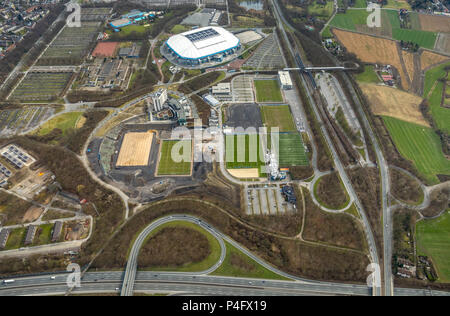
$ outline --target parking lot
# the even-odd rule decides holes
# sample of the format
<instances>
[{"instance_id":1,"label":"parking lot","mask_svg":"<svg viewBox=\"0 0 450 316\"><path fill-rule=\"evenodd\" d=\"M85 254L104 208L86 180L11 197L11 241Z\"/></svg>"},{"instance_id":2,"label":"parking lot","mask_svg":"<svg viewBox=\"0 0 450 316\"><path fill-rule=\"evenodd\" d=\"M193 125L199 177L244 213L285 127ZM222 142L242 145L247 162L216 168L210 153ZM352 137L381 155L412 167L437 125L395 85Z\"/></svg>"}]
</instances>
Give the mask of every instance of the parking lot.
<instances>
[{"instance_id":1,"label":"parking lot","mask_svg":"<svg viewBox=\"0 0 450 316\"><path fill-rule=\"evenodd\" d=\"M238 76L232 79L231 83L232 87L232 99L234 103L252 103L256 100L254 99L253 84L253 76L244 75Z\"/></svg>"},{"instance_id":2,"label":"parking lot","mask_svg":"<svg viewBox=\"0 0 450 316\"><path fill-rule=\"evenodd\" d=\"M293 205L285 201L281 193L281 189L278 184L258 185L255 184L247 187L245 196L246 204L246 215L282 215L288 212L295 212L295 209Z\"/></svg>"},{"instance_id":3,"label":"parking lot","mask_svg":"<svg viewBox=\"0 0 450 316\"><path fill-rule=\"evenodd\" d=\"M276 33L268 35L254 53L246 62L243 67L250 67L254 68L258 70L265 70L276 69L278 70L286 66L284 59L280 51L279 44L276 37Z\"/></svg>"},{"instance_id":4,"label":"parking lot","mask_svg":"<svg viewBox=\"0 0 450 316\"><path fill-rule=\"evenodd\" d=\"M0 111L0 136L9 136L14 135L28 131L39 125L39 123L45 120L51 116L54 112L54 108L46 107L28 107L30 108L13 109Z\"/></svg>"},{"instance_id":5,"label":"parking lot","mask_svg":"<svg viewBox=\"0 0 450 316\"><path fill-rule=\"evenodd\" d=\"M249 127L253 127L257 128L263 126L262 122L261 117L260 109L258 105L253 103L248 103L250 104L244 103L246 104L236 104L226 107L226 115L227 119L225 124L230 127L241 127L245 129Z\"/></svg>"}]
</instances>

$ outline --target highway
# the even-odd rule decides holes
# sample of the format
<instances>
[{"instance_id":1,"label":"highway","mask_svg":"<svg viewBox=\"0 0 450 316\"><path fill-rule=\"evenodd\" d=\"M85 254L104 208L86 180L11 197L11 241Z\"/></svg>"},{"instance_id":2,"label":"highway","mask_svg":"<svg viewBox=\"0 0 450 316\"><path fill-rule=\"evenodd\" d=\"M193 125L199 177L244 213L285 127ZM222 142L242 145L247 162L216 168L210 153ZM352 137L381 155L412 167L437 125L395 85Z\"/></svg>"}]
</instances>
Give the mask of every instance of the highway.
<instances>
[{"instance_id":1,"label":"highway","mask_svg":"<svg viewBox=\"0 0 450 316\"><path fill-rule=\"evenodd\" d=\"M187 275L183 273L175 273L139 271L136 276L135 293L186 293L204 295L248 296L275 295L348 295L371 296L371 289L364 285L332 284L306 284L302 282L257 279L214 276L203 276ZM67 291L66 283L67 273L57 273L28 277L16 278L14 283L6 285L0 284L0 296L50 295L64 295ZM113 271L109 272L87 272L82 279L80 288L75 288L71 293L75 294L88 293L92 294L99 293L119 293L124 273L120 271ZM420 289L410 289L396 288L394 292L395 296L422 296L426 295L441 296L450 296L450 292L424 290Z\"/></svg>"},{"instance_id":2,"label":"highway","mask_svg":"<svg viewBox=\"0 0 450 316\"><path fill-rule=\"evenodd\" d=\"M335 166L349 195L353 199L363 222L364 230L366 234L371 260L372 263L379 265L379 258L373 233L369 222L361 203L352 186L345 170L340 160L333 143L326 129L316 105L311 95L310 88L303 76L300 76L304 87L316 117L317 121L318 121L323 135L331 152ZM298 52L292 46L285 32L283 23L289 26L289 24L283 16L277 1L272 1L276 17L280 30L284 36L286 44L287 44L292 55L296 57L295 60L299 68L303 68L303 63ZM379 296L381 295L381 288L378 286L374 286L374 295ZM375 284L382 278L378 273L373 273ZM312 85L316 85L313 81Z\"/></svg>"},{"instance_id":3,"label":"highway","mask_svg":"<svg viewBox=\"0 0 450 316\"><path fill-rule=\"evenodd\" d=\"M182 215L172 215L157 220L149 225L140 233L132 247L128 260L121 292L121 296L132 296L137 269L137 263L140 250L149 235L158 227L165 224L176 221L183 221L193 223L200 226L214 236L219 243L221 248L220 260L211 267L204 271L193 273L184 273L195 275L199 274L204 275L211 273L217 269L221 265L225 258L226 254L226 247L224 241L212 227L201 220L192 216Z\"/></svg>"}]
</instances>

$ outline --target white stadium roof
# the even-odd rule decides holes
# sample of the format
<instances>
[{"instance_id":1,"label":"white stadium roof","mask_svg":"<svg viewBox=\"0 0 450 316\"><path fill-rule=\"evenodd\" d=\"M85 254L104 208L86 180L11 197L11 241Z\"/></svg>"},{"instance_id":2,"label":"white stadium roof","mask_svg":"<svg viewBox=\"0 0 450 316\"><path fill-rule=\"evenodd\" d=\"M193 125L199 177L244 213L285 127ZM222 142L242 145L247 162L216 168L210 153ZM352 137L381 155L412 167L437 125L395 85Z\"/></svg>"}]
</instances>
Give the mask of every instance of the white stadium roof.
<instances>
[{"instance_id":1,"label":"white stadium roof","mask_svg":"<svg viewBox=\"0 0 450 316\"><path fill-rule=\"evenodd\" d=\"M207 27L200 28L172 36L168 39L167 44L179 57L187 59L198 59L217 54L239 46L239 39L231 33L220 27L207 26Z\"/></svg>"}]
</instances>

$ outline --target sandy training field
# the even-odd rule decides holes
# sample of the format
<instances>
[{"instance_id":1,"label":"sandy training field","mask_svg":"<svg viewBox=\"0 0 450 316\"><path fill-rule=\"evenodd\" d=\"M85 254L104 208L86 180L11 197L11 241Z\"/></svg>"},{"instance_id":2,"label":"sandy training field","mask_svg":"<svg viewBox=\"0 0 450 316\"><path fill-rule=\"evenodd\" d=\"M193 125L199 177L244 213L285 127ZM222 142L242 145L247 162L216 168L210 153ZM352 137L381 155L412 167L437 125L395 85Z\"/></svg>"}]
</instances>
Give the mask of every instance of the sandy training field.
<instances>
[{"instance_id":1,"label":"sandy training field","mask_svg":"<svg viewBox=\"0 0 450 316\"><path fill-rule=\"evenodd\" d=\"M373 84L361 84L361 89L368 99L372 110L375 115L389 116L409 122L429 127L429 125L420 112L419 107L422 99L416 95L385 86L381 86Z\"/></svg>"},{"instance_id":2,"label":"sandy training field","mask_svg":"<svg viewBox=\"0 0 450 316\"><path fill-rule=\"evenodd\" d=\"M153 132L130 132L125 135L123 140L117 161L116 166L143 166L148 164L149 155L151 148L153 137Z\"/></svg>"},{"instance_id":3,"label":"sandy training field","mask_svg":"<svg viewBox=\"0 0 450 316\"><path fill-rule=\"evenodd\" d=\"M258 168L243 168L239 169L227 169L227 170L233 177L240 178L258 178L259 176Z\"/></svg>"}]
</instances>

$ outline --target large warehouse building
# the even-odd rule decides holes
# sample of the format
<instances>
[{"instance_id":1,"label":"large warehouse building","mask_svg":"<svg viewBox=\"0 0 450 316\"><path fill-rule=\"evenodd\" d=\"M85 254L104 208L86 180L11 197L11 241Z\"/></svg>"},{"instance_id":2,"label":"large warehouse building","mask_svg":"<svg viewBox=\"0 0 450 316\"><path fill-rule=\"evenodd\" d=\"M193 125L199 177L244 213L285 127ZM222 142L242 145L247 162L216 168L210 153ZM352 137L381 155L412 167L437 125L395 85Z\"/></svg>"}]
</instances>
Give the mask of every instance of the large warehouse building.
<instances>
[{"instance_id":1,"label":"large warehouse building","mask_svg":"<svg viewBox=\"0 0 450 316\"><path fill-rule=\"evenodd\" d=\"M199 66L204 64L217 63L231 59L235 53L239 51L241 47L240 40L230 32L220 27L213 27L209 26L193 30L172 36L166 42L163 48L163 52L170 61L181 66Z\"/></svg>"}]
</instances>

